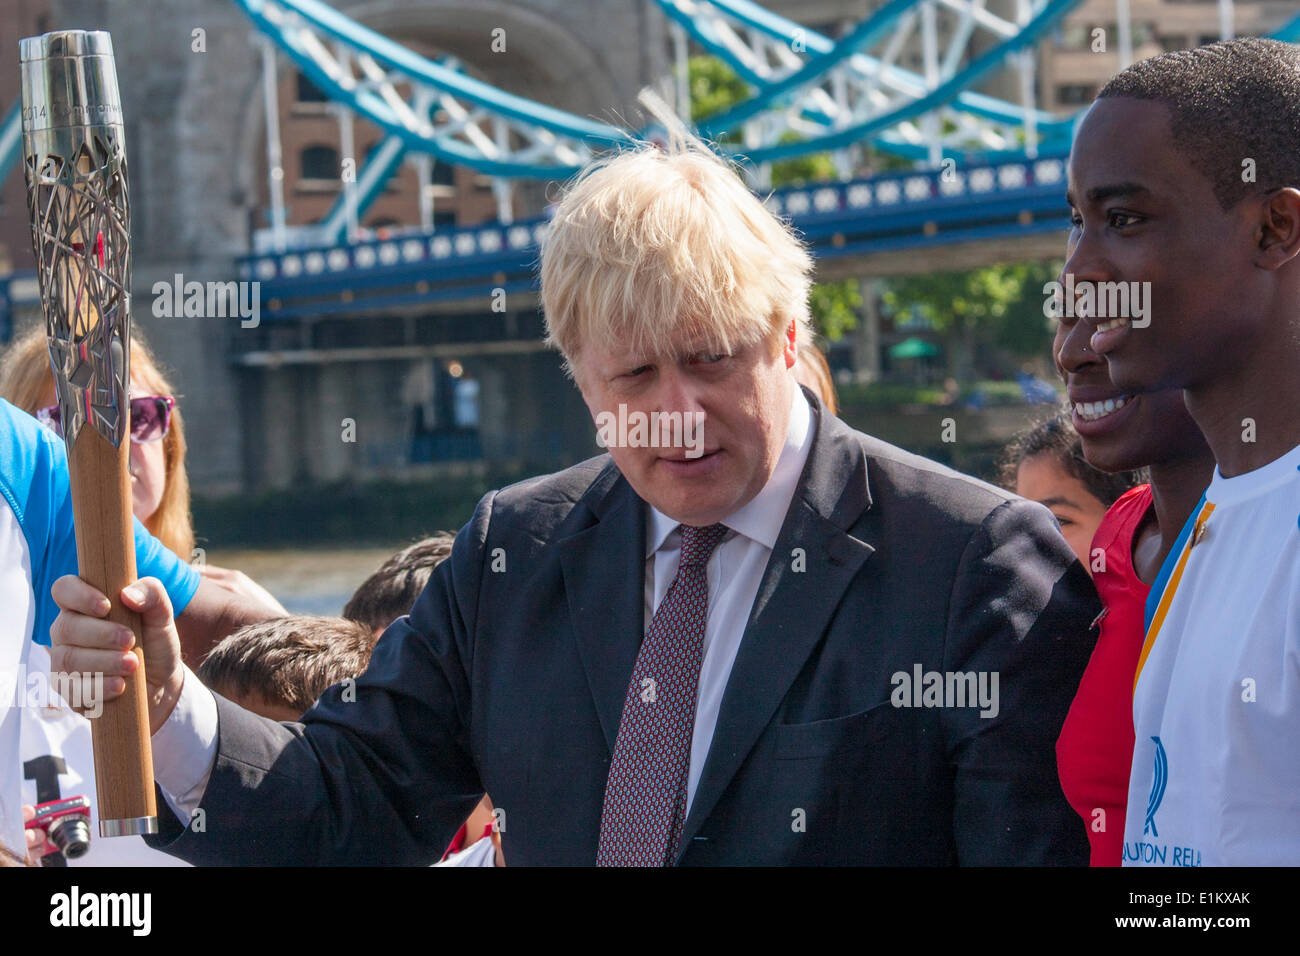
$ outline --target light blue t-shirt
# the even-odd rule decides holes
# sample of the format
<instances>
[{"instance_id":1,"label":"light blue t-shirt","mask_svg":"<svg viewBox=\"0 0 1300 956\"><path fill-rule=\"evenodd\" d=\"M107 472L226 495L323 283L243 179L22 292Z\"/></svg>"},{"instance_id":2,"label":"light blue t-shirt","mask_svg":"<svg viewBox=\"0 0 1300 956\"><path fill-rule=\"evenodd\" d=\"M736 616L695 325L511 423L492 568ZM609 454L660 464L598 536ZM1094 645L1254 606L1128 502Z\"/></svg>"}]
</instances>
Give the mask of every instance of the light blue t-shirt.
<instances>
[{"instance_id":1,"label":"light blue t-shirt","mask_svg":"<svg viewBox=\"0 0 1300 956\"><path fill-rule=\"evenodd\" d=\"M29 579L34 605L34 619L30 633L32 640L49 645L49 629L59 610L50 595L51 584L63 575L76 574L78 568L68 468L63 441L31 417L0 398L0 494L11 509L26 546L29 568L0 567L0 575L25 574ZM138 576L159 578L169 595L175 614L180 616L197 590L201 579L198 573L154 538L136 519L134 525ZM0 522L0 534L12 529L12 522ZM0 616L9 612L0 607Z\"/></svg>"}]
</instances>

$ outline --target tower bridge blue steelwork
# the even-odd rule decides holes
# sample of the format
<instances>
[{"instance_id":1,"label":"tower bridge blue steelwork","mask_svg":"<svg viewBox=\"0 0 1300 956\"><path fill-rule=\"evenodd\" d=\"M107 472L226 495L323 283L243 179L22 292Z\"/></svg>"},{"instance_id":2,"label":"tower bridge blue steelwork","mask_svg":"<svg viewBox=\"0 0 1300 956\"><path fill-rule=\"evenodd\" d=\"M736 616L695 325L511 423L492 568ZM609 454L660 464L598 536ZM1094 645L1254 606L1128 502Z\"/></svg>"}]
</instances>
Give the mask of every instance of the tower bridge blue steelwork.
<instances>
[{"instance_id":1,"label":"tower bridge blue steelwork","mask_svg":"<svg viewBox=\"0 0 1300 956\"><path fill-rule=\"evenodd\" d=\"M698 124L702 134L716 138L778 113L786 122L759 124L760 139L747 134L743 145L719 147L750 164L860 143L922 163L915 172L778 190L766 202L803 232L826 270L846 272L850 260L872 254L1049 233L1067 226L1061 159L1078 116L1056 117L1025 104L1012 104L970 88L1038 39L1079 0L1041 0L1025 6L1022 23L994 22L1003 31L995 45L958 70L956 55L979 24L973 4L961 20L941 74L925 77L893 64L900 30L915 21L924 0L891 0L835 41L746 0L654 0L682 36L721 59L754 89L751 98ZM561 179L603 149L628 145L653 130L630 132L504 92L467 75L455 60L428 61L319 0L233 0L259 30L326 94L380 125L387 133L358 175L355 193L341 195L320 230L299 232L296 248L250 256L240 263L241 275L261 282L269 320L466 300L534 288L533 269L547 221L499 222L433 234L410 228L384 239L344 242L345 218L362 214L409 152L420 151L500 177ZM0 123L0 179L17 167L21 126L17 102ZM848 81L885 86L897 94L873 110L825 92ZM938 147L917 141L917 117L928 112L949 121ZM1271 35L1290 42L1300 38L1300 16L1295 16ZM997 147L1018 136L1019 148L972 148L980 139ZM923 168L935 158L961 160L944 169ZM405 100L393 92L400 81L413 88ZM892 37L895 49L869 55ZM794 142L778 141L796 129L804 135ZM440 125L432 118L439 108L451 118ZM495 133L488 137L475 123L491 123Z\"/></svg>"},{"instance_id":2,"label":"tower bridge blue steelwork","mask_svg":"<svg viewBox=\"0 0 1300 956\"><path fill-rule=\"evenodd\" d=\"M1019 22L998 19L976 2L948 1L959 12L940 65L934 6L915 0L891 0L836 42L745 0L655 0L678 31L679 75L686 38L718 56L754 89L750 99L700 125L706 135L741 134L742 144L717 147L750 166L827 149L866 145L920 162L960 158L961 166L776 192L767 200L802 231L823 263L884 251L1047 233L1065 223L1059 156L1067 149L1071 121L972 91L971 86L1012 62L1078 2L1074 0L1032 0L1018 6ZM500 177L563 179L600 151L628 145L654 130L631 132L585 119L490 88L449 64L425 60L317 0L234 0L316 86L382 127L388 135L351 195L342 195L320 230L299 230L293 249L263 233L263 248L241 264L242 276L261 282L268 322L471 301L502 291L530 290L545 220L501 222L436 234L407 229L382 240L341 241L344 214L364 209L406 150L418 150ZM925 75L905 70L893 62L909 37L926 47ZM991 32L992 46L974 56L966 48L978 29ZM1054 179L1034 173L1054 169Z\"/></svg>"},{"instance_id":3,"label":"tower bridge blue steelwork","mask_svg":"<svg viewBox=\"0 0 1300 956\"><path fill-rule=\"evenodd\" d=\"M718 146L733 158L751 165L852 145L865 145L917 161L916 171L774 191L766 202L803 232L825 269L845 271L849 260L878 253L1042 234L1067 226L1061 163L1079 115L1062 117L977 92L971 87L1039 40L1079 0L1034 0L1021 6L1020 22L997 20L974 0L961 11L940 71L920 75L895 64L900 39L916 23L925 0L890 0L835 41L747 0L653 0L684 39L719 57L754 89L751 98L698 124L702 135L717 137L743 130L744 144ZM319 230L299 230L290 248L250 255L240 263L241 275L261 282L269 320L454 301L534 288L532 274L547 221L497 222L434 234L415 229L397 230L390 238L343 241L346 218L362 214L409 152L418 151L501 178L563 179L602 150L628 145L654 130L627 131L499 90L465 73L453 58L429 61L319 0L233 0L260 32L331 98L378 124L387 134L358 174L355 192L342 194ZM0 180L18 166L22 127L16 102L0 123ZM873 105L826 92L847 83L885 88L894 94ZM964 46L981 26L998 41L958 69ZM920 142L918 116L948 121L937 142ZM1300 14L1271 34L1286 41L1300 40ZM939 169L924 167L942 159L958 161ZM412 89L404 98L395 92L399 82ZM19 276L18 298L29 286Z\"/></svg>"},{"instance_id":4,"label":"tower bridge blue steelwork","mask_svg":"<svg viewBox=\"0 0 1300 956\"><path fill-rule=\"evenodd\" d=\"M1065 153L1077 116L1055 117L1026 103L1014 105L971 88L1038 41L1079 0L1035 0L1023 5L1019 22L999 20L973 0L958 15L941 70L921 75L894 64L900 38L914 27L925 0L891 0L835 41L746 0L653 0L682 36L719 57L754 89L751 98L698 124L702 134L713 138L744 130L743 144L718 146L739 161L750 165L862 144L933 166L938 159L955 159L972 173L980 162L1006 160L1012 170L1018 162ZM601 150L624 146L654 131L630 131L580 117L490 86L463 72L455 60L427 60L318 0L233 0L260 32L331 98L379 125L388 134L359 173L355 191L345 190L319 230L300 230L295 245L340 248L347 216L361 216L411 150L501 178L564 179ZM16 102L0 124L0 179L15 167L20 144L20 121ZM981 26L998 40L959 69L965 46ZM848 84L893 93L876 104L826 91ZM1300 34L1300 15L1274 32L1276 39L1295 40ZM931 143L922 141L919 117L945 122L947 129L930 122ZM285 251L289 269L297 256L313 256L311 248ZM917 245L934 244L935 234L915 239ZM399 82L412 88L404 98L395 92ZM938 191L932 201L945 202L952 194ZM887 192L894 177L885 176L880 184ZM951 222L947 212L931 223ZM490 238L497 226L478 230ZM830 258L851 253L821 251ZM957 9L965 0L947 0Z\"/></svg>"},{"instance_id":5,"label":"tower bridge blue steelwork","mask_svg":"<svg viewBox=\"0 0 1300 956\"><path fill-rule=\"evenodd\" d=\"M1079 0L1034 0L1018 5L1017 21L998 20L977 1L946 0L956 17L942 64L938 60L935 5L918 0L890 0L835 41L745 0L654 0L676 29L679 52L687 39L720 58L754 89L751 98L698 124L704 136L741 135L742 143L716 147L749 167L807 154L864 145L916 161L917 171L776 192L767 201L801 230L824 266L883 252L1042 235L1067 226L1062 159L1081 113L1061 118L1038 110L1030 100L1016 105L972 89L998 69L1026 66L1028 52ZM386 129L389 137L373 162L391 170L406 150L420 150L503 177L562 179L603 149L617 148L653 133L652 128L634 133L585 119L487 87L451 66L426 61L316 0L235 0L314 82ZM252 256L242 269L263 282L274 304L270 317L449 301L528 287L545 221L502 222L435 235L412 230L384 241L340 242L347 198L341 196L323 231L278 256ZM905 39L922 41L926 62L923 76L894 63ZM352 204L363 209L387 179L366 169ZM399 81L411 86L406 113L392 109ZM496 135L473 135L475 115L491 119ZM1274 34L1289 41L1300 33L1300 15ZM968 45L981 28L993 44L977 52ZM432 111L438 103L453 121L440 126ZM333 52L315 38L319 32L337 44ZM358 79L348 58L364 63Z\"/></svg>"},{"instance_id":6,"label":"tower bridge blue steelwork","mask_svg":"<svg viewBox=\"0 0 1300 956\"><path fill-rule=\"evenodd\" d=\"M719 138L734 132L742 142L717 147L758 172L756 184L762 193L765 163L833 148L842 169L847 148L868 147L908 158L931 171L823 186L812 195L839 197L840 214L826 242L820 232L830 220L819 210L797 212L800 191L791 191L789 212L823 260L841 260L871 252L1042 231L1066 214L1058 199L1049 213L1046 195L1030 197L1007 178L1026 163L1065 152L1073 119L1053 117L1028 102L1009 103L972 89L997 69L1026 67L1025 52L1079 0L1024 0L1011 20L993 15L980 0L891 0L835 41L746 0L653 0L672 26L681 69L688 41L718 56L753 88L751 98L701 124L702 132ZM432 236L413 230L392 242L344 241L348 221L355 223L409 153L420 152L493 176L496 180L565 178L603 150L625 146L655 131L621 129L503 91L466 73L454 59L427 60L320 0L232 0L257 29L269 56L272 45L333 101L378 125L386 135L319 227L264 229L244 270L260 277L280 307L269 314L287 319L314 304L327 311L380 298L370 290L384 287L389 304L452 301L492 288L519 287L535 254L540 221L524 224L530 239L508 221ZM0 176L16 164L19 125L16 104L0 131ZM925 47L925 70L915 73L895 62L906 41ZM954 179L932 171L944 158L960 162ZM962 190L996 167L992 188ZM939 16L952 18L942 51L937 26ZM434 269L402 289L401 276ZM300 284L317 293L309 300L297 295ZM849 198L875 196L870 209ZM685 103L684 86L678 83L678 111ZM923 180L930 183L928 196L916 194ZM1020 203L1009 220L1006 203ZM899 202L884 199L899 189Z\"/></svg>"},{"instance_id":7,"label":"tower bridge blue steelwork","mask_svg":"<svg viewBox=\"0 0 1300 956\"><path fill-rule=\"evenodd\" d=\"M921 170L775 190L765 200L773 212L789 218L821 261L1033 234L1057 234L1068 228L1069 214L1064 199L1064 154L938 170ZM534 290L539 245L547 230L545 217L506 225L495 223L428 234L413 231L376 240L247 257L241 264L241 278L260 282L264 321L270 322L490 297L497 288L510 292Z\"/></svg>"}]
</instances>

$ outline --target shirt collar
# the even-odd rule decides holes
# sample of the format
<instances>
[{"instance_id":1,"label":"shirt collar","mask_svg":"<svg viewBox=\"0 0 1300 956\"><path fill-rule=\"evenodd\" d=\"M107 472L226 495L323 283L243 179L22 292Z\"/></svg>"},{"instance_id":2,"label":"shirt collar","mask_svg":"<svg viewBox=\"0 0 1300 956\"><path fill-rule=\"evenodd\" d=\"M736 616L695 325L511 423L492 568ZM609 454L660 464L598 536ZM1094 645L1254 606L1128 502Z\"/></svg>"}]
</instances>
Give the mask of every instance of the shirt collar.
<instances>
[{"instance_id":1,"label":"shirt collar","mask_svg":"<svg viewBox=\"0 0 1300 956\"><path fill-rule=\"evenodd\" d=\"M768 481L753 499L722 520L727 527L771 549L775 544L796 489L812 445L811 407L797 382L792 389L791 407L786 438L777 463ZM648 504L647 559L661 548L680 523Z\"/></svg>"}]
</instances>

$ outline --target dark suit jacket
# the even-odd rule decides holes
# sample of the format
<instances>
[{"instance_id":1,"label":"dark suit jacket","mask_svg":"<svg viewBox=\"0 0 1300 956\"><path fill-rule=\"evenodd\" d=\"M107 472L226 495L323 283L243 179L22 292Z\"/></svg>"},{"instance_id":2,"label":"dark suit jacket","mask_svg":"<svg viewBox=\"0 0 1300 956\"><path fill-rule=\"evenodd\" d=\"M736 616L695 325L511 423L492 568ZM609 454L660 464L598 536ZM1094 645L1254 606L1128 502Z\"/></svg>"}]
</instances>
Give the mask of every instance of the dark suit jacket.
<instances>
[{"instance_id":1,"label":"dark suit jacket","mask_svg":"<svg viewBox=\"0 0 1300 956\"><path fill-rule=\"evenodd\" d=\"M681 844L681 864L1086 864L1085 829L1060 792L1054 757L1055 740L1095 640L1091 625L1101 606L1046 509L853 430L814 405L815 441L749 617ZM507 864L594 864L604 789L627 686L642 637L646 506L605 455L552 475L528 480L486 495L408 616L386 630L353 694L335 686L295 725L256 717L219 698L219 754L205 795L203 832L183 831L169 815L153 844L196 863L329 864L434 862L485 789L498 807ZM981 718L979 706L893 706L906 699L894 675L916 671L981 672L998 675L998 714Z\"/></svg>"}]
</instances>

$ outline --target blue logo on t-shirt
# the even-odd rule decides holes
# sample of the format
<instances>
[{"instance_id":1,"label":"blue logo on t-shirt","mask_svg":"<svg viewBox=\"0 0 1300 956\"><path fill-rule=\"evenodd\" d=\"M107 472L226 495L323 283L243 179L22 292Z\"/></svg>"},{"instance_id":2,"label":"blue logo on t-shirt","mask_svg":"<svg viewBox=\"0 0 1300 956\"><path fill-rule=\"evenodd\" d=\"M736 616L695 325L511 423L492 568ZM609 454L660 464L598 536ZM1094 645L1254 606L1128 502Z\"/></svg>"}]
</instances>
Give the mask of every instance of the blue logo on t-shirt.
<instances>
[{"instance_id":1,"label":"blue logo on t-shirt","mask_svg":"<svg viewBox=\"0 0 1300 956\"><path fill-rule=\"evenodd\" d=\"M1152 788L1149 797L1143 833L1151 833L1154 837L1159 837L1154 818L1163 798L1168 780L1168 765L1166 753L1158 736L1152 736L1151 740L1155 743L1156 749L1154 763Z\"/></svg>"}]
</instances>

